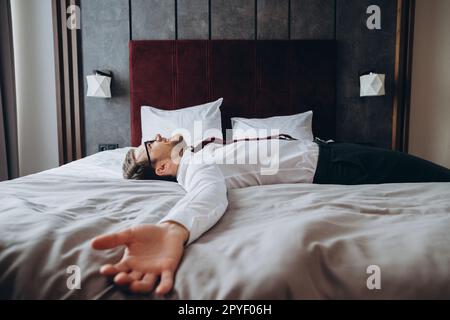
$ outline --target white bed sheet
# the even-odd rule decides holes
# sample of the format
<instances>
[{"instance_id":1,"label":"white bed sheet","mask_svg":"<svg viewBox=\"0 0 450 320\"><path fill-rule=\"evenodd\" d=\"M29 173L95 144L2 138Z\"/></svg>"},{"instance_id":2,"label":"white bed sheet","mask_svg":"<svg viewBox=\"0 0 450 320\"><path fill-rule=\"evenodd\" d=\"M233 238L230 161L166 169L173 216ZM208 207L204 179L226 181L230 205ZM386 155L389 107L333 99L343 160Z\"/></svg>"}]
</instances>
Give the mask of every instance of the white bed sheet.
<instances>
[{"instance_id":1,"label":"white bed sheet","mask_svg":"<svg viewBox=\"0 0 450 320\"><path fill-rule=\"evenodd\" d=\"M229 191L229 208L219 223L187 249L176 278L175 289L167 298L196 299L255 299L259 298L290 299L349 299L450 298L450 183L423 183L355 186L313 185L278 185L253 187ZM154 223L161 219L185 193L177 183L149 181L128 181L121 178L121 164L128 148L96 154L62 167L0 184L0 298L55 299L151 299L152 295L134 296L118 288L97 273L101 264L118 261L124 249L101 252L91 250L89 241L97 235L118 230L142 223ZM66 283L69 276L65 269L72 265L80 266L82 279L80 290L68 290ZM381 273L381 290L369 290L367 286L367 268L372 265L379 266Z\"/></svg>"}]
</instances>

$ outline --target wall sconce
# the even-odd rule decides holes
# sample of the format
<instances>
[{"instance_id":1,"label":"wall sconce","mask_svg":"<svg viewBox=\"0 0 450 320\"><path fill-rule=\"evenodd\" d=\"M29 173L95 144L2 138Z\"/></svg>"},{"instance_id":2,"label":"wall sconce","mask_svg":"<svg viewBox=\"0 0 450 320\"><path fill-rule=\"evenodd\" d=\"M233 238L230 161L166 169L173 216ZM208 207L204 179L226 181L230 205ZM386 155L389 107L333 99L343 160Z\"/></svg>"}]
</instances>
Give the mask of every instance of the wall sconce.
<instances>
[{"instance_id":1,"label":"wall sconce","mask_svg":"<svg viewBox=\"0 0 450 320\"><path fill-rule=\"evenodd\" d=\"M360 76L360 97L369 96L385 96L385 74L378 74L370 72L369 74L364 75Z\"/></svg>"},{"instance_id":2,"label":"wall sconce","mask_svg":"<svg viewBox=\"0 0 450 320\"><path fill-rule=\"evenodd\" d=\"M88 97L105 98L111 98L111 87L112 73L108 71L102 71L94 70L94 75L87 76L87 80L88 88L87 95Z\"/></svg>"}]
</instances>

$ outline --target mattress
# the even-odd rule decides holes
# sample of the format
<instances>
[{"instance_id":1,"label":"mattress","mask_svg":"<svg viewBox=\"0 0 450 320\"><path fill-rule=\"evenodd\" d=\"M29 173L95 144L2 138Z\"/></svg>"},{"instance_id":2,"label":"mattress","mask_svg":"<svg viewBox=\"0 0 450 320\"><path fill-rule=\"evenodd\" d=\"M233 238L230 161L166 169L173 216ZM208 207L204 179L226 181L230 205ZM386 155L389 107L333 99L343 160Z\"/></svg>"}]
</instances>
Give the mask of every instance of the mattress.
<instances>
[{"instance_id":1,"label":"mattress","mask_svg":"<svg viewBox=\"0 0 450 320\"><path fill-rule=\"evenodd\" d=\"M291 184L251 187L229 191L229 207L220 222L187 248L176 276L174 289L165 299L387 299L450 298L450 183L422 183L351 186ZM0 299L153 299L152 295L132 295L99 274L100 265L119 261L124 248L101 252L90 249L90 240L96 236L144 223L157 223L184 194L184 190L176 183L157 181L128 181L121 178L121 164L128 147L96 154L61 167L0 184ZM81 279L80 288L68 288L71 266L77 266Z\"/></svg>"}]
</instances>

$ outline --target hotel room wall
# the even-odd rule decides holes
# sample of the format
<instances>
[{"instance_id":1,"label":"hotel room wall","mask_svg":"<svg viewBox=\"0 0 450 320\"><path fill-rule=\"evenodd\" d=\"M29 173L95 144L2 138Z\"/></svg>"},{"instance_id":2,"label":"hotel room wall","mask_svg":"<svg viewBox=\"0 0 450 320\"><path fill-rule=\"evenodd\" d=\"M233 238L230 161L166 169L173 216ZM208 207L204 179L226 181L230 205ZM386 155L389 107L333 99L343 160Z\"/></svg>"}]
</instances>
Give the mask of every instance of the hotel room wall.
<instances>
[{"instance_id":1,"label":"hotel room wall","mask_svg":"<svg viewBox=\"0 0 450 320\"><path fill-rule=\"evenodd\" d=\"M117 143L121 147L130 146L129 77L129 65L128 42L130 38L129 18L130 10L128 0L86 0L81 2L82 22L82 59L84 80L85 147L87 156L98 151L98 144L107 143ZM86 97L87 88L86 81L86 76L92 73L93 69L111 70L113 74L112 89L113 99L105 99Z\"/></svg>"},{"instance_id":2,"label":"hotel room wall","mask_svg":"<svg viewBox=\"0 0 450 320\"><path fill-rule=\"evenodd\" d=\"M130 145L129 118L129 71L128 40L145 39L336 39L338 43L337 122L337 139L345 141L367 142L384 147L391 147L392 115L393 96L395 88L394 73L397 0L392 0L234 0L81 0L82 24L82 51L84 76L90 74L94 68L108 69L114 72L113 89L113 99L98 99L84 97L86 149L88 155L97 152L99 143L118 143L121 147ZM360 99L359 94L359 73L369 70L387 74L386 96ZM367 6L377 4L381 8L382 30L368 30L366 26ZM84 78L85 93L87 88Z\"/></svg>"},{"instance_id":3,"label":"hotel room wall","mask_svg":"<svg viewBox=\"0 0 450 320\"><path fill-rule=\"evenodd\" d=\"M55 75L51 0L12 0L11 5L16 84L18 130L19 162L21 176L23 176L59 166L58 153Z\"/></svg>"},{"instance_id":4,"label":"hotel room wall","mask_svg":"<svg viewBox=\"0 0 450 320\"><path fill-rule=\"evenodd\" d=\"M413 56L412 85L410 119L409 152L416 155L450 168L450 35L450 0L416 0L415 29Z\"/></svg>"}]
</instances>

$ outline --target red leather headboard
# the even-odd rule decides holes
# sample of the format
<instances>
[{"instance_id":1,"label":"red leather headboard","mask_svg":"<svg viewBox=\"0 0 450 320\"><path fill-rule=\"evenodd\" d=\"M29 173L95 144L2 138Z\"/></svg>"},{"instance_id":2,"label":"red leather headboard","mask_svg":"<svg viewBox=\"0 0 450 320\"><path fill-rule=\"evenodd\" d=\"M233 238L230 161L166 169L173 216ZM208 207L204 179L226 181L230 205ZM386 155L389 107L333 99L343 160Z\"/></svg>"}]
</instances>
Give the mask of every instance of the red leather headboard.
<instances>
[{"instance_id":1,"label":"red leather headboard","mask_svg":"<svg viewBox=\"0 0 450 320\"><path fill-rule=\"evenodd\" d=\"M141 129L140 110L143 104L169 110L201 104L223 97L224 101L221 108L223 128L231 128L230 118L235 116L244 117L264 117L295 114L309 110L314 110L313 128L314 134L324 139L335 138L336 121L335 116L335 99L336 45L334 40L252 41L244 40L149 40L149 41L130 41L131 144L137 147L141 142Z\"/></svg>"}]
</instances>

